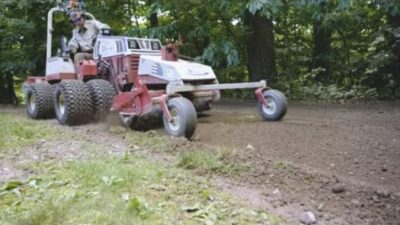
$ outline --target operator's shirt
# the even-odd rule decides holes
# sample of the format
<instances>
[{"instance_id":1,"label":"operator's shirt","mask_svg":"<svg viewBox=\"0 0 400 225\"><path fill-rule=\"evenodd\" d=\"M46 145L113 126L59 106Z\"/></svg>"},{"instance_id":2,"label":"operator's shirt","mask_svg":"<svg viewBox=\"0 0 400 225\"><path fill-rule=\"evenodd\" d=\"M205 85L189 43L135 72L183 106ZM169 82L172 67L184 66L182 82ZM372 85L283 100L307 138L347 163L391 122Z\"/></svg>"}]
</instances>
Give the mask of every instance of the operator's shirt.
<instances>
[{"instance_id":1,"label":"operator's shirt","mask_svg":"<svg viewBox=\"0 0 400 225\"><path fill-rule=\"evenodd\" d=\"M96 20L87 20L89 21L85 21L84 27L82 28L77 27L73 29L72 34L72 39L69 41L68 45L69 49L79 49L83 52L87 52L91 53L93 51L94 43L98 35L101 31L101 29L107 29L111 28L107 25L100 22Z\"/></svg>"}]
</instances>

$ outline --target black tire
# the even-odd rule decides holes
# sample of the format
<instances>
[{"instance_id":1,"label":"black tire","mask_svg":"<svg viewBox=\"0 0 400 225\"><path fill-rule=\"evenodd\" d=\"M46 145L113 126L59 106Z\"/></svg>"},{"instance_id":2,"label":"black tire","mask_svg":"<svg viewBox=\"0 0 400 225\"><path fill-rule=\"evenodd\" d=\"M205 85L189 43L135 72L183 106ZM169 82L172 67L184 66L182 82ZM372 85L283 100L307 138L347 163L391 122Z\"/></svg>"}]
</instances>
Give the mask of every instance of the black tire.
<instances>
[{"instance_id":1,"label":"black tire","mask_svg":"<svg viewBox=\"0 0 400 225\"><path fill-rule=\"evenodd\" d=\"M61 124L72 125L77 125L87 123L92 119L93 113L93 107L88 87L84 82L77 80L71 81L64 81L58 84L55 91L54 104L57 119Z\"/></svg>"},{"instance_id":2,"label":"black tire","mask_svg":"<svg viewBox=\"0 0 400 225\"><path fill-rule=\"evenodd\" d=\"M267 101L268 103L268 107L262 105L262 103L258 102L258 106L257 107L263 119L267 121L278 121L282 119L285 115L287 111L287 100L284 94L278 90L274 90L270 89L272 90L266 90L264 93L264 97Z\"/></svg>"},{"instance_id":3,"label":"black tire","mask_svg":"<svg viewBox=\"0 0 400 225\"><path fill-rule=\"evenodd\" d=\"M34 119L46 119L54 117L54 103L53 105L54 91L53 86L45 82L37 83L32 85L27 88L25 95L25 100L27 112L30 117Z\"/></svg>"},{"instance_id":4,"label":"black tire","mask_svg":"<svg viewBox=\"0 0 400 225\"><path fill-rule=\"evenodd\" d=\"M95 120L99 120L103 119L107 116L110 111L116 92L112 84L109 82L105 80L99 79L95 79L91 80L86 83L89 89L90 94L93 106L94 114L94 118Z\"/></svg>"},{"instance_id":5,"label":"black tire","mask_svg":"<svg viewBox=\"0 0 400 225\"><path fill-rule=\"evenodd\" d=\"M164 115L163 120L164 128L168 134L172 136L179 137L183 136L187 138L191 138L195 131L197 123L197 114L192 102L185 98L181 97L176 97L168 101L168 106L173 120L169 121Z\"/></svg>"}]
</instances>

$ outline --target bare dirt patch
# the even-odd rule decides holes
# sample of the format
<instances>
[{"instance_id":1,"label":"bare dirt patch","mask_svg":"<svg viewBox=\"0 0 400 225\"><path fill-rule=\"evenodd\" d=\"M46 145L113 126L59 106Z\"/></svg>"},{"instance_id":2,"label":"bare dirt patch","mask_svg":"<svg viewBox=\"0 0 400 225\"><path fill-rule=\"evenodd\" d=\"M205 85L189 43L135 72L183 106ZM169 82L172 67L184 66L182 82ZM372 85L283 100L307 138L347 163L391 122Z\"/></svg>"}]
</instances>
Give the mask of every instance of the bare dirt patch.
<instances>
[{"instance_id":1,"label":"bare dirt patch","mask_svg":"<svg viewBox=\"0 0 400 225\"><path fill-rule=\"evenodd\" d=\"M287 214L295 220L300 212L312 210L322 224L398 224L400 217L400 105L396 103L377 103L342 105L290 104L288 114L283 121L275 123L261 122L253 103L226 103L215 106L215 110L200 118L196 141L217 146L229 146L237 149L233 160L248 165L250 169L239 178L234 185L221 185L236 194L244 196L258 205L262 202L268 202L263 206L279 213ZM338 185L342 186L337 194L333 189ZM264 200L256 199L249 192L258 197L263 196Z\"/></svg>"}]
</instances>

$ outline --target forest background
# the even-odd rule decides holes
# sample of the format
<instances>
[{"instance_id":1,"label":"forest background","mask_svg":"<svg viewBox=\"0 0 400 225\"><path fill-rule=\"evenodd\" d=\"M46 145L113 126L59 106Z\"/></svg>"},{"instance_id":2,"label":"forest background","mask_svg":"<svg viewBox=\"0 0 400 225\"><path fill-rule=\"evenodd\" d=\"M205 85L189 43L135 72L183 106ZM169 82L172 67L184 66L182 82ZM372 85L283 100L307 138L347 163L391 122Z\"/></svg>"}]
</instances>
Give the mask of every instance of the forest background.
<instances>
[{"instance_id":1,"label":"forest background","mask_svg":"<svg viewBox=\"0 0 400 225\"><path fill-rule=\"evenodd\" d=\"M396 0L248 0L244 1L230 0L86 0L86 9L93 14L101 21L110 25L115 35L129 35L143 37L158 38L163 41L170 39L182 41L180 53L197 61L213 66L220 82L235 82L268 80L269 85L284 92L291 99L307 99L337 101L368 99L400 99L400 2ZM16 104L22 101L21 84L28 75L44 75L45 59L47 12L56 5L56 0L0 0L0 103ZM64 35L71 36L72 25L64 14L55 18L55 29L53 37ZM253 93L245 91L227 92L224 97L251 98ZM52 46L60 47L59 38Z\"/></svg>"}]
</instances>

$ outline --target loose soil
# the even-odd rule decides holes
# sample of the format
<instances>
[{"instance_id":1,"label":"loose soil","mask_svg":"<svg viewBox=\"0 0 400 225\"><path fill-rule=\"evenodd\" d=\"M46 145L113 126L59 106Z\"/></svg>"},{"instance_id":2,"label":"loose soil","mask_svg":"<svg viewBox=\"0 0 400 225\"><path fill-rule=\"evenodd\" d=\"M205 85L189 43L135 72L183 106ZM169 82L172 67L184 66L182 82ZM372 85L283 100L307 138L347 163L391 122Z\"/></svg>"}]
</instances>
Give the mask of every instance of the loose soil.
<instances>
[{"instance_id":1,"label":"loose soil","mask_svg":"<svg viewBox=\"0 0 400 225\"><path fill-rule=\"evenodd\" d=\"M235 194L243 196L255 204L291 218L295 221L302 212L311 211L316 215L320 224L400 224L400 103L391 103L337 104L310 104L290 103L288 113L281 122L261 122L253 102L232 102L216 105L215 110L200 117L196 141L218 146L230 146L236 149L234 161L248 165L250 169L233 182L220 181L221 186ZM333 193L332 188L338 185L345 190L341 193Z\"/></svg>"},{"instance_id":2,"label":"loose soil","mask_svg":"<svg viewBox=\"0 0 400 225\"><path fill-rule=\"evenodd\" d=\"M285 217L292 224L299 224L298 217L308 210L316 215L318 224L400 224L400 104L395 102L386 103L334 104L321 104L289 103L288 113L281 122L262 122L258 114L254 102L224 102L216 105L213 110L199 115L198 127L195 136L191 142L187 141L184 145L188 148L198 149L199 145L234 148L234 153L227 160L232 163L243 165L248 169L236 175L226 176L215 175L213 179L215 185L226 191L245 199L254 205ZM87 137L87 142L103 143L110 146L110 151L125 151L126 146L121 138L110 137L107 124L101 123L69 128ZM12 170L12 162L19 159L2 161L1 177L8 179L20 176L22 172ZM44 143L40 146L33 146L32 151L39 149L53 149L61 143ZM0 110L1 113L15 113L25 115L22 108L13 109L9 108ZM57 124L56 120L48 120L48 123ZM162 135L162 127L156 130ZM70 155L79 155L77 151ZM164 156L154 157L164 159Z\"/></svg>"}]
</instances>

